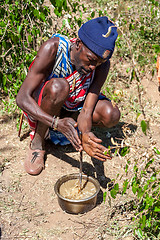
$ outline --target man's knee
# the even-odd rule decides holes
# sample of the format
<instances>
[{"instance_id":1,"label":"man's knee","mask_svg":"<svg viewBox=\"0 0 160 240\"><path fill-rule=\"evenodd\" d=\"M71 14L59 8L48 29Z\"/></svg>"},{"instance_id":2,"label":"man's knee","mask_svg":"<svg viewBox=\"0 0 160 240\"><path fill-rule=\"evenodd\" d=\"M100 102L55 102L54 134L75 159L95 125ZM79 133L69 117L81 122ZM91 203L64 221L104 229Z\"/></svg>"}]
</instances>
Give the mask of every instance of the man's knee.
<instances>
[{"instance_id":1,"label":"man's knee","mask_svg":"<svg viewBox=\"0 0 160 240\"><path fill-rule=\"evenodd\" d=\"M111 105L113 104L109 102L108 104L104 104L102 114L102 121L103 125L110 128L111 127L115 126L117 123L118 125L118 123L120 119L120 111L118 107L116 106L118 105Z\"/></svg>"},{"instance_id":2,"label":"man's knee","mask_svg":"<svg viewBox=\"0 0 160 240\"><path fill-rule=\"evenodd\" d=\"M111 121L111 123L110 121L111 126L115 126L117 123L118 125L118 123L120 119L120 114L121 116L120 111L117 105L115 107L114 105L111 111L111 119L110 117Z\"/></svg>"},{"instance_id":3,"label":"man's knee","mask_svg":"<svg viewBox=\"0 0 160 240\"><path fill-rule=\"evenodd\" d=\"M47 95L52 101L56 102L59 101L57 102L66 101L64 100L68 97L69 93L69 85L67 81L63 78L54 78L50 80L46 86L44 90L43 95L45 96Z\"/></svg>"}]
</instances>

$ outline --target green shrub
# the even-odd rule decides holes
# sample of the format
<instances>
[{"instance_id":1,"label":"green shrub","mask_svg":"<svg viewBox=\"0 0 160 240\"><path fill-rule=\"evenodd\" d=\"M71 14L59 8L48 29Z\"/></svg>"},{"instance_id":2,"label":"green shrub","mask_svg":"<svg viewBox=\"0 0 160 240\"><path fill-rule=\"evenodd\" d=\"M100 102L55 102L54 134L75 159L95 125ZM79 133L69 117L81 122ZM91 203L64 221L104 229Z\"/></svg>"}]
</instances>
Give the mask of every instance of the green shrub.
<instances>
[{"instance_id":1,"label":"green shrub","mask_svg":"<svg viewBox=\"0 0 160 240\"><path fill-rule=\"evenodd\" d=\"M28 68L33 59L36 54L37 48L39 44L43 41L44 37L49 36L48 30L51 24L50 13L50 9L43 5L44 0L31 0L33 1L27 0L22 1L20 0L13 1L11 0L6 0L1 3L0 13L1 17L0 24L0 56L1 54L0 63L0 80L1 78L0 87L7 93L16 96L20 86L25 78Z\"/></svg>"}]
</instances>

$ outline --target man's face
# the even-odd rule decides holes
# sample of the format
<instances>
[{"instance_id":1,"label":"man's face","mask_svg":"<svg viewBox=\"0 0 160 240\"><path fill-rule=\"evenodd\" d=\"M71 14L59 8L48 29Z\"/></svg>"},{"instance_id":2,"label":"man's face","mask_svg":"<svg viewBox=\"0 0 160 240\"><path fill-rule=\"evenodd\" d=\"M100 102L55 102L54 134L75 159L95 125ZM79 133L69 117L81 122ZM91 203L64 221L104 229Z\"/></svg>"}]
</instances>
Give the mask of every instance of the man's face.
<instances>
[{"instance_id":1,"label":"man's face","mask_svg":"<svg viewBox=\"0 0 160 240\"><path fill-rule=\"evenodd\" d=\"M87 75L89 73L94 70L95 70L95 68L104 62L105 62L105 60L95 54L90 50L80 41L77 44L77 50L74 57L74 64L77 71L81 74Z\"/></svg>"}]
</instances>

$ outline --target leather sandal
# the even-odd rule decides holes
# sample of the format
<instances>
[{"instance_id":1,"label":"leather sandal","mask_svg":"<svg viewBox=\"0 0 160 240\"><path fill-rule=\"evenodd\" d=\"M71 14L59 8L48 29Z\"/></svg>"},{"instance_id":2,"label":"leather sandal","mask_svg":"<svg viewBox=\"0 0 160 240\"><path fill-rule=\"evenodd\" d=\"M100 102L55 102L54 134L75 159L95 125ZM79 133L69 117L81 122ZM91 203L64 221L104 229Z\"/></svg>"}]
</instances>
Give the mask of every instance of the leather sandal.
<instances>
[{"instance_id":1,"label":"leather sandal","mask_svg":"<svg viewBox=\"0 0 160 240\"><path fill-rule=\"evenodd\" d=\"M45 150L40 150L38 149L32 150L30 146L29 149L27 157L24 163L24 167L26 172L31 175L37 175L41 173L41 172L44 168L44 160Z\"/></svg>"}]
</instances>

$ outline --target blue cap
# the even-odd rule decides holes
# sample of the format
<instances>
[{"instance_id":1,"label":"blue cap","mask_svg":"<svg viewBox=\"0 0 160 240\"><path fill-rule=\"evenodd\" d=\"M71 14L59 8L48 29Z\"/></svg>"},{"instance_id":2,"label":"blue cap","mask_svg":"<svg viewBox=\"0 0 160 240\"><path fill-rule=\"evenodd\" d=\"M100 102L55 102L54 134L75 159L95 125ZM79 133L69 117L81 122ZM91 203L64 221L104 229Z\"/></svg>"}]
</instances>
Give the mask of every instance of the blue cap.
<instances>
[{"instance_id":1,"label":"blue cap","mask_svg":"<svg viewBox=\"0 0 160 240\"><path fill-rule=\"evenodd\" d=\"M105 16L101 17L100 17L90 20L82 25L78 32L78 35L82 42L93 52L99 56L104 59L108 59L111 57L114 50L116 40L118 35L117 31L117 27Z\"/></svg>"}]
</instances>

